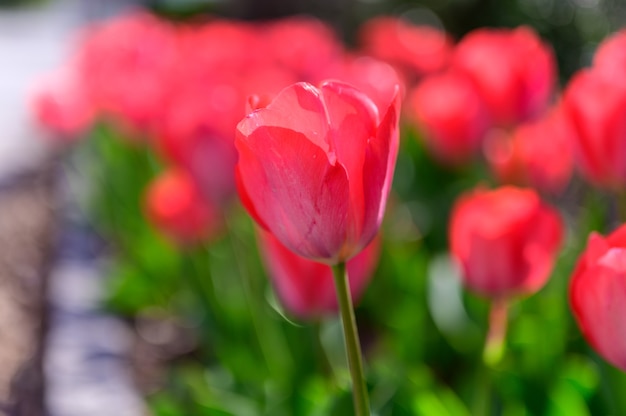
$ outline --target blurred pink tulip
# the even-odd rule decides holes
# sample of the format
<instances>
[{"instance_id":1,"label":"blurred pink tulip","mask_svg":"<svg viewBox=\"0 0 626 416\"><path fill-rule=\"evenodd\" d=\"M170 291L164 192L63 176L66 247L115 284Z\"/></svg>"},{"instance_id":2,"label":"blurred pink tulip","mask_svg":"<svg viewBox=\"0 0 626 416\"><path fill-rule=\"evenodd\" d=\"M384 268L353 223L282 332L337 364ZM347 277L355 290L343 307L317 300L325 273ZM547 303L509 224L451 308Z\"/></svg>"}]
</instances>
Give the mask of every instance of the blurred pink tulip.
<instances>
[{"instance_id":1,"label":"blurred pink tulip","mask_svg":"<svg viewBox=\"0 0 626 416\"><path fill-rule=\"evenodd\" d=\"M590 235L585 251L580 256L572 277L570 285L570 301L573 313L580 328L585 338L600 355L609 362L623 371L626 371L626 340L624 336L626 325L626 225L622 225L606 238L596 233Z\"/></svg>"},{"instance_id":2,"label":"blurred pink tulip","mask_svg":"<svg viewBox=\"0 0 626 416\"><path fill-rule=\"evenodd\" d=\"M461 265L463 281L470 290L491 298L506 298L517 295L532 294L544 286L550 274L562 239L563 227L558 212L543 203L534 190L507 186L491 190L478 189L461 196L454 206L451 218L449 233L451 252Z\"/></svg>"},{"instance_id":3,"label":"blurred pink tulip","mask_svg":"<svg viewBox=\"0 0 626 416\"><path fill-rule=\"evenodd\" d=\"M465 36L456 47L452 61L453 67L466 73L472 78L488 106L494 122L499 125L506 126L538 117L548 107L553 94L557 76L556 60L550 47L540 39L534 31L527 27L519 27L515 29L477 29Z\"/></svg>"},{"instance_id":4,"label":"blurred pink tulip","mask_svg":"<svg viewBox=\"0 0 626 416\"><path fill-rule=\"evenodd\" d=\"M85 31L78 57L78 70L82 87L99 112L111 117L125 128L144 134L150 130L164 103L166 83L163 81L168 78L177 60L177 44L174 29L167 23L146 12L136 12L94 26Z\"/></svg>"},{"instance_id":5,"label":"blurred pink tulip","mask_svg":"<svg viewBox=\"0 0 626 416\"><path fill-rule=\"evenodd\" d=\"M574 162L571 148L574 138L574 132L560 108L556 107L542 118L538 120L519 125L510 133L498 130L493 132L486 141L485 154L491 168L502 183L530 186L539 190L554 194L560 194L565 188L569 182L573 173Z\"/></svg>"},{"instance_id":6,"label":"blurred pink tulip","mask_svg":"<svg viewBox=\"0 0 626 416\"><path fill-rule=\"evenodd\" d=\"M171 170L164 173L151 183L147 191L145 201L145 208L147 216L158 230L175 242L182 245L192 244L215 237L221 227L219 212L204 199L192 178L183 171L177 170Z\"/></svg>"},{"instance_id":7,"label":"blurred pink tulip","mask_svg":"<svg viewBox=\"0 0 626 416\"><path fill-rule=\"evenodd\" d=\"M281 244L278 239L266 231L259 229L259 244L269 276L278 296L285 308L295 315L302 318L315 318L328 314L336 312L338 307L332 271L330 266L300 257ZM350 289L352 297L357 303L372 276L375 267L378 261L380 246L380 238L376 238L359 253L347 262Z\"/></svg>"},{"instance_id":8,"label":"blurred pink tulip","mask_svg":"<svg viewBox=\"0 0 626 416\"><path fill-rule=\"evenodd\" d=\"M439 75L434 75L423 80L409 95L406 113L408 117L420 130L427 146L438 160L446 164L454 166L468 162L478 151L485 135L490 125L489 115L485 104L470 80L462 74L452 72Z\"/></svg>"},{"instance_id":9,"label":"blurred pink tulip","mask_svg":"<svg viewBox=\"0 0 626 416\"><path fill-rule=\"evenodd\" d=\"M591 70L581 70L571 80L565 92L563 102L565 111L575 132L573 144L577 163L583 174L592 184L612 189L621 189L626 183L626 116L626 87L611 81Z\"/></svg>"},{"instance_id":10,"label":"blurred pink tulip","mask_svg":"<svg viewBox=\"0 0 626 416\"><path fill-rule=\"evenodd\" d=\"M406 20L387 16L372 19L366 22L359 30L360 45L364 53L389 63L397 69L407 83L412 84L426 75L443 70L449 63L453 46L451 38L444 32L434 27L415 25Z\"/></svg>"},{"instance_id":11,"label":"blurred pink tulip","mask_svg":"<svg viewBox=\"0 0 626 416\"><path fill-rule=\"evenodd\" d=\"M262 39L266 42L264 47L276 66L292 72L297 80L317 83L323 80L322 75L324 69L343 57L343 46L330 26L320 20L303 16L296 16L273 21L260 28Z\"/></svg>"},{"instance_id":12,"label":"blurred pink tulip","mask_svg":"<svg viewBox=\"0 0 626 416\"><path fill-rule=\"evenodd\" d=\"M626 84L626 29L622 29L601 42L594 56L593 63L594 70L600 73L609 80L614 83L619 83Z\"/></svg>"}]
</instances>

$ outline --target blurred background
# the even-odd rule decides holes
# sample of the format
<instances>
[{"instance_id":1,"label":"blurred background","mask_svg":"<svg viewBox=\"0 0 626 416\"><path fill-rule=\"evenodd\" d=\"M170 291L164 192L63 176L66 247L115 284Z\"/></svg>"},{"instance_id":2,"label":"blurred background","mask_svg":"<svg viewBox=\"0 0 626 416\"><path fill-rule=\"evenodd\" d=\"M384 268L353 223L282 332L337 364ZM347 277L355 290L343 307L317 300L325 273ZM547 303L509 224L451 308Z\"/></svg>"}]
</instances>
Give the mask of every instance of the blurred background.
<instances>
[{"instance_id":1,"label":"blurred background","mask_svg":"<svg viewBox=\"0 0 626 416\"><path fill-rule=\"evenodd\" d=\"M620 0L441 0L424 1L354 0L295 1L275 0L145 0L0 0L0 359L0 411L10 415L92 416L103 415L350 415L350 396L337 320L332 318L311 322L293 317L280 306L263 271L251 222L238 204L226 212L228 235L192 246L172 244L149 222L143 210L145 188L166 163L149 148L127 145L127 129L100 120L87 130L84 140L61 140L39 121L33 106L35 94L49 83L50 75L68 63L79 46L84 28L143 8L169 22L203 22L208 17L260 22L306 14L326 22L346 48L359 49L359 28L372 18L391 15L448 33L455 43L476 28L530 26L554 49L561 88L578 69L589 65L599 42L626 24L626 3ZM576 177L561 196L548 198L562 210L568 222L569 237L549 285L537 295L513 305L511 315L510 350L500 367L486 370L480 363L488 305L482 298L463 292L457 273L447 254L447 215L458 193L478 183L495 183L482 161L461 169L450 169L431 157L419 140L419 132L405 124L390 211L386 222L380 263L357 311L375 413L379 415L467 415L471 414L550 415L626 414L626 399L614 393L626 387L625 377L589 350L572 321L565 297L567 282L588 230L608 230L616 223L615 202L606 192L592 192Z\"/></svg>"}]
</instances>

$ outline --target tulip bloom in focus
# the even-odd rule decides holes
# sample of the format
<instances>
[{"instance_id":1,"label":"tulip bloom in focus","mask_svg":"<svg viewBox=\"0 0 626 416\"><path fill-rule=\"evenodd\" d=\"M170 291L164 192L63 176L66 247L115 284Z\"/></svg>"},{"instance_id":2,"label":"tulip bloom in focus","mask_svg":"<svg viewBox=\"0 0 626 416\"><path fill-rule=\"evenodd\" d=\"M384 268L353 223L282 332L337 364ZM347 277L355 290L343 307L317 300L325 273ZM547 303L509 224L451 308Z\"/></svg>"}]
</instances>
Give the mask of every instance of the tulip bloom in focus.
<instances>
[{"instance_id":1,"label":"tulip bloom in focus","mask_svg":"<svg viewBox=\"0 0 626 416\"><path fill-rule=\"evenodd\" d=\"M606 238L596 233L590 235L586 249L580 256L570 284L570 301L574 316L585 338L602 357L621 370L626 371L626 338L624 332L626 325L626 225L623 225Z\"/></svg>"},{"instance_id":2,"label":"tulip bloom in focus","mask_svg":"<svg viewBox=\"0 0 626 416\"><path fill-rule=\"evenodd\" d=\"M216 209L209 205L190 176L182 171L172 170L159 176L149 187L146 197L145 207L148 217L157 228L161 232L179 244L188 244L211 238L219 228L219 214Z\"/></svg>"},{"instance_id":3,"label":"tulip bloom in focus","mask_svg":"<svg viewBox=\"0 0 626 416\"><path fill-rule=\"evenodd\" d=\"M400 85L400 93L403 97L404 91L401 81L395 69L390 65L382 61L366 56L357 56L345 55L343 60L336 60L335 65L327 67L324 79L336 79L350 84L365 93L368 97L374 101L378 108L385 108L392 99L395 93L396 86Z\"/></svg>"},{"instance_id":4,"label":"tulip bloom in focus","mask_svg":"<svg viewBox=\"0 0 626 416\"><path fill-rule=\"evenodd\" d=\"M292 313L302 318L315 318L325 314L336 312L338 307L333 278L332 269L327 265L312 261L296 255L279 242L274 236L264 230L259 230L259 243L270 278L279 298L284 306ZM375 238L366 248L347 262L351 295L353 299L358 300L364 291L371 277L378 260L380 244L379 238Z\"/></svg>"},{"instance_id":5,"label":"tulip bloom in focus","mask_svg":"<svg viewBox=\"0 0 626 416\"><path fill-rule=\"evenodd\" d=\"M238 190L243 204L254 219L288 248L302 257L332 265L345 261L361 251L375 236L381 223L391 183L399 145L398 128L399 100L397 92L391 104L379 114L379 109L366 95L348 84L329 81L316 88L306 83L293 84L282 91L267 107L255 110L239 123L235 144L240 156L236 169Z\"/></svg>"},{"instance_id":6,"label":"tulip bloom in focus","mask_svg":"<svg viewBox=\"0 0 626 416\"><path fill-rule=\"evenodd\" d=\"M451 251L462 267L462 275L465 285L474 292L493 298L506 298L517 295L534 293L544 286L552 269L562 237L562 225L558 212L544 204L534 190L511 187L502 187L494 190L476 190L461 197L454 207L451 220L450 233Z\"/></svg>"}]
</instances>

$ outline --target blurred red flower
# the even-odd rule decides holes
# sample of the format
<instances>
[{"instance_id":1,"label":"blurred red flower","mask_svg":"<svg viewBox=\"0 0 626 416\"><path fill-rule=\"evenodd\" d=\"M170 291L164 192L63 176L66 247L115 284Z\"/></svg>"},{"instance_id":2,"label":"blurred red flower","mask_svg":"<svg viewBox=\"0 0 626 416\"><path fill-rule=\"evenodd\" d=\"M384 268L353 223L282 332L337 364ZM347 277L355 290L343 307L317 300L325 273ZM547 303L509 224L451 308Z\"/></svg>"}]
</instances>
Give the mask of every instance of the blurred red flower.
<instances>
[{"instance_id":1,"label":"blurred red flower","mask_svg":"<svg viewBox=\"0 0 626 416\"><path fill-rule=\"evenodd\" d=\"M155 130L158 148L169 162L187 170L195 179L203 194L212 204L223 205L235 194L234 172L237 156L234 146L234 140L237 123L245 116L246 100L250 94L272 97L285 86L295 81L291 73L278 67L263 53L258 36L258 28L246 23L215 20L199 26L186 27L180 31L180 59L170 77L164 80L167 92Z\"/></svg>"},{"instance_id":2,"label":"blurred red flower","mask_svg":"<svg viewBox=\"0 0 626 416\"><path fill-rule=\"evenodd\" d=\"M585 338L602 357L621 370L626 371L626 338L624 334L626 311L626 225L622 225L606 238L596 233L590 235L585 251L580 256L572 277L570 285L570 301L573 313L580 328Z\"/></svg>"},{"instance_id":3,"label":"blurred red flower","mask_svg":"<svg viewBox=\"0 0 626 416\"><path fill-rule=\"evenodd\" d=\"M366 22L359 30L360 45L364 53L389 63L396 68L408 84L412 84L425 75L431 74L442 70L448 65L453 47L452 39L444 32L434 27L415 25L401 18L385 16L372 19Z\"/></svg>"},{"instance_id":4,"label":"blurred red flower","mask_svg":"<svg viewBox=\"0 0 626 416\"><path fill-rule=\"evenodd\" d=\"M453 209L449 232L451 251L461 266L463 281L470 290L492 298L505 298L510 296L535 293L546 283L554 263L562 238L563 228L558 212L543 203L535 191L507 186L491 190L475 190L460 197Z\"/></svg>"},{"instance_id":5,"label":"blurred red flower","mask_svg":"<svg viewBox=\"0 0 626 416\"><path fill-rule=\"evenodd\" d=\"M147 216L159 231L175 242L182 245L192 244L215 237L221 227L221 221L219 211L208 203L202 195L191 177L183 171L177 170L169 170L159 176L150 184L145 197L145 209Z\"/></svg>"},{"instance_id":6,"label":"blurred red flower","mask_svg":"<svg viewBox=\"0 0 626 416\"><path fill-rule=\"evenodd\" d=\"M599 46L594 56L593 63L593 67L606 78L612 82L617 82L626 84L626 28L603 40Z\"/></svg>"},{"instance_id":7,"label":"blurred red flower","mask_svg":"<svg viewBox=\"0 0 626 416\"><path fill-rule=\"evenodd\" d=\"M482 98L478 93L473 84L466 76L458 73L449 72L444 74L431 76L422 81L410 94L408 98L407 111L408 118L416 124L420 130L427 146L438 160L450 165L456 165L466 163L479 149L485 134L490 126L489 114Z\"/></svg>"},{"instance_id":8,"label":"blurred red flower","mask_svg":"<svg viewBox=\"0 0 626 416\"><path fill-rule=\"evenodd\" d=\"M125 128L130 128L135 132L144 133L149 130L160 112L165 94L165 83L177 60L177 43L174 29L169 24L146 12L136 12L91 27L85 32L77 59L79 81L90 100L101 113L111 117Z\"/></svg>"},{"instance_id":9,"label":"blurred red flower","mask_svg":"<svg viewBox=\"0 0 626 416\"><path fill-rule=\"evenodd\" d=\"M323 80L323 72L326 67L332 65L343 57L344 51L343 46L332 29L325 23L319 20L304 16L297 16L275 20L267 24L259 30L265 43L263 47L272 58L275 65L293 73L297 81L303 81L318 83Z\"/></svg>"},{"instance_id":10,"label":"blurred red flower","mask_svg":"<svg viewBox=\"0 0 626 416\"><path fill-rule=\"evenodd\" d=\"M477 29L465 36L457 45L452 58L452 66L466 73L472 78L487 104L494 122L499 125L505 126L532 119L540 115L548 106L552 97L556 81L556 60L550 47L540 39L534 31L527 27L519 27L515 29Z\"/></svg>"},{"instance_id":11,"label":"blurred red flower","mask_svg":"<svg viewBox=\"0 0 626 416\"><path fill-rule=\"evenodd\" d=\"M591 70L581 70L573 77L566 89L563 102L565 111L574 129L575 133L573 144L577 163L582 172L589 181L599 186L615 189L621 189L626 183L626 116L626 87L606 78Z\"/></svg>"},{"instance_id":12,"label":"blurred red flower","mask_svg":"<svg viewBox=\"0 0 626 416\"><path fill-rule=\"evenodd\" d=\"M374 237L381 223L392 179L399 145L398 128L399 99L397 95L387 109L382 107L383 116L379 116L379 109L366 95L353 87L339 82L324 82L319 89L307 83L298 83L285 88L267 107L256 110L239 123L235 144L239 153L239 159L236 170L239 195L244 205L256 221L295 253L312 260L332 264L349 259L365 247Z\"/></svg>"},{"instance_id":13,"label":"blurred red flower","mask_svg":"<svg viewBox=\"0 0 626 416\"><path fill-rule=\"evenodd\" d=\"M337 301L332 271L330 266L301 257L291 251L269 232L259 229L259 244L269 276L278 296L285 308L295 315L302 318L316 318L326 314L334 313L337 309ZM380 249L380 239L376 238L359 253L347 262L350 289L352 297L356 303L364 291L372 275L378 260Z\"/></svg>"},{"instance_id":14,"label":"blurred red flower","mask_svg":"<svg viewBox=\"0 0 626 416\"><path fill-rule=\"evenodd\" d=\"M485 154L491 168L501 182L525 186L530 186L539 190L554 194L560 194L566 187L572 176L574 163L571 149L574 133L560 107L555 107L542 118L538 120L519 125L510 133L500 130L494 130L488 137L485 144Z\"/></svg>"}]
</instances>

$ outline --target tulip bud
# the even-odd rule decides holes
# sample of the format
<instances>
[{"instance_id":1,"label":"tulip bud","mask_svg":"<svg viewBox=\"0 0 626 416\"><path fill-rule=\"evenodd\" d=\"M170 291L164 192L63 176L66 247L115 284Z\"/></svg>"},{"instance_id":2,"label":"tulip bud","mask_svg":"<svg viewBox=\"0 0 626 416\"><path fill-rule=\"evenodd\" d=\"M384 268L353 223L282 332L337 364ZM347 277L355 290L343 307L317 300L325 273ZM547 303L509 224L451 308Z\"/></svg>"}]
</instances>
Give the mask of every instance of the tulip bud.
<instances>
[{"instance_id":1,"label":"tulip bud","mask_svg":"<svg viewBox=\"0 0 626 416\"><path fill-rule=\"evenodd\" d=\"M425 75L434 73L442 70L448 65L452 50L452 39L444 32L434 27L423 25L415 25L406 20L387 16L372 19L365 23L359 31L360 42L364 53L389 63L395 67L403 77L407 83L413 83Z\"/></svg>"},{"instance_id":2,"label":"tulip bud","mask_svg":"<svg viewBox=\"0 0 626 416\"><path fill-rule=\"evenodd\" d=\"M149 187L146 197L145 207L148 217L157 228L161 232L176 242L185 245L212 238L220 228L219 214L202 196L190 176L182 171L172 170L159 176Z\"/></svg>"},{"instance_id":3,"label":"tulip bud","mask_svg":"<svg viewBox=\"0 0 626 416\"><path fill-rule=\"evenodd\" d=\"M124 128L135 132L146 133L158 117L164 102L167 83L163 81L170 75L177 60L177 46L174 27L150 14L143 12L136 12L92 26L85 32L77 58L77 69L80 75L80 82L89 98L100 112L110 116Z\"/></svg>"},{"instance_id":4,"label":"tulip bud","mask_svg":"<svg viewBox=\"0 0 626 416\"><path fill-rule=\"evenodd\" d=\"M571 148L574 132L558 107L540 120L519 125L510 133L498 130L494 131L486 141L485 154L491 168L501 182L506 183L532 187L549 193L558 194L565 189L573 173L573 156Z\"/></svg>"},{"instance_id":5,"label":"tulip bud","mask_svg":"<svg viewBox=\"0 0 626 416\"><path fill-rule=\"evenodd\" d=\"M626 183L626 116L626 88L605 78L596 72L588 70L582 70L572 78L565 92L563 102L565 111L575 132L573 144L577 163L583 174L591 182L599 186L615 189L621 189Z\"/></svg>"},{"instance_id":6,"label":"tulip bud","mask_svg":"<svg viewBox=\"0 0 626 416\"><path fill-rule=\"evenodd\" d=\"M479 189L464 195L457 201L453 209L449 235L452 253L461 265L464 284L471 290L483 295L494 298L504 298L512 296L534 293L544 286L552 269L562 237L562 224L557 212L542 202L535 191L507 186L492 190L483 190Z\"/></svg>"},{"instance_id":7,"label":"tulip bud","mask_svg":"<svg viewBox=\"0 0 626 416\"><path fill-rule=\"evenodd\" d=\"M343 46L330 26L319 20L303 16L299 16L276 20L265 25L263 34L267 51L275 61L277 65L287 68L295 75L298 80L319 80L319 71L341 57L343 52Z\"/></svg>"},{"instance_id":8,"label":"tulip bud","mask_svg":"<svg viewBox=\"0 0 626 416\"><path fill-rule=\"evenodd\" d=\"M435 75L427 78L423 81L413 90L408 99L408 116L420 129L427 146L437 159L448 165L458 165L468 162L477 152L484 136L490 126L487 108L471 81L463 75L456 73L449 73L442 75Z\"/></svg>"},{"instance_id":9,"label":"tulip bud","mask_svg":"<svg viewBox=\"0 0 626 416\"><path fill-rule=\"evenodd\" d=\"M571 306L574 316L585 338L602 357L621 370L626 371L626 337L624 337L624 329L626 325L626 225L623 225L606 238L596 233L590 235L586 249L579 258L571 280L569 293Z\"/></svg>"},{"instance_id":10,"label":"tulip bud","mask_svg":"<svg viewBox=\"0 0 626 416\"><path fill-rule=\"evenodd\" d=\"M593 63L593 67L605 77L612 82L625 83L624 74L626 74L626 28L603 40L597 50L594 56Z\"/></svg>"},{"instance_id":11,"label":"tulip bud","mask_svg":"<svg viewBox=\"0 0 626 416\"><path fill-rule=\"evenodd\" d=\"M468 34L459 42L454 53L452 65L456 69L463 71L472 78L488 106L492 118L497 125L506 126L535 118L543 112L549 104L556 81L556 60L550 47L542 41L533 30L527 27L521 27L514 29L478 29Z\"/></svg>"},{"instance_id":12,"label":"tulip bud","mask_svg":"<svg viewBox=\"0 0 626 416\"><path fill-rule=\"evenodd\" d=\"M271 234L266 231L259 229L259 244L269 276L281 302L290 312L302 318L314 318L337 311L337 300L331 267L327 265L306 259L295 254L285 247ZM376 238L362 251L347 262L351 295L355 302L359 299L371 278L379 257L379 238Z\"/></svg>"}]
</instances>

